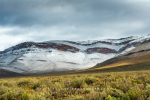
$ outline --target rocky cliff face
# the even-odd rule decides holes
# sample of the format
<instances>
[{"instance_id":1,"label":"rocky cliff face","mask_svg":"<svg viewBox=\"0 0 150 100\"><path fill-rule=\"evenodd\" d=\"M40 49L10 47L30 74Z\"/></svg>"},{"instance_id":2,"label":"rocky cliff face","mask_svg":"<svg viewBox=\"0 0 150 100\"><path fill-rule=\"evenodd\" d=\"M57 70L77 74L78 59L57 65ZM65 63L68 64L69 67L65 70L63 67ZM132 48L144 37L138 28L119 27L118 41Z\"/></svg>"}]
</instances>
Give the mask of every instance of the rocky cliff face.
<instances>
[{"instance_id":1,"label":"rocky cliff face","mask_svg":"<svg viewBox=\"0 0 150 100\"><path fill-rule=\"evenodd\" d=\"M150 35L146 35L148 36L133 37L129 37L120 39L111 39L95 41L81 41L77 42L71 41L57 41L39 42L41 43L33 42L25 42L9 48L5 50L0 52L0 68L3 69L12 71L20 73L35 73L49 71L47 72L60 71L64 71L80 69L84 69L92 67L98 63L100 63L104 61L117 56L131 50L132 49L147 40L150 39Z\"/></svg>"}]
</instances>

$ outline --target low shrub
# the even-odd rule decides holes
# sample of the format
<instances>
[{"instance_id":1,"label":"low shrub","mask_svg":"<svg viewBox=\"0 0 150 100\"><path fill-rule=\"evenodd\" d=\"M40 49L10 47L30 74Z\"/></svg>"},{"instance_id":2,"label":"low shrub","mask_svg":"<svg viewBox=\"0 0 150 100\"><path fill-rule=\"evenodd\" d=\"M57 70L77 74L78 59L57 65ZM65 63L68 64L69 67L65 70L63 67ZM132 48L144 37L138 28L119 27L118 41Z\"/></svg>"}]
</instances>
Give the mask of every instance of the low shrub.
<instances>
[{"instance_id":1,"label":"low shrub","mask_svg":"<svg viewBox=\"0 0 150 100\"><path fill-rule=\"evenodd\" d=\"M42 85L38 82L33 84L32 83L31 89L35 89L34 90L41 86Z\"/></svg>"},{"instance_id":2,"label":"low shrub","mask_svg":"<svg viewBox=\"0 0 150 100\"><path fill-rule=\"evenodd\" d=\"M137 88L132 88L134 89L130 89L127 93L127 94L130 98L132 100L143 100L144 99L143 96L142 91L141 90ZM138 99L141 98L142 98L142 99Z\"/></svg>"},{"instance_id":3,"label":"low shrub","mask_svg":"<svg viewBox=\"0 0 150 100\"><path fill-rule=\"evenodd\" d=\"M96 79L88 77L85 79L85 83L88 85L92 84L96 81L94 80Z\"/></svg>"},{"instance_id":4,"label":"low shrub","mask_svg":"<svg viewBox=\"0 0 150 100\"><path fill-rule=\"evenodd\" d=\"M25 80L18 82L17 86L18 85L20 87L29 86L31 82L32 81L26 80Z\"/></svg>"},{"instance_id":5,"label":"low shrub","mask_svg":"<svg viewBox=\"0 0 150 100\"><path fill-rule=\"evenodd\" d=\"M77 79L73 81L72 80L71 84L73 87L74 88L83 88L83 84L84 84L82 80Z\"/></svg>"},{"instance_id":6,"label":"low shrub","mask_svg":"<svg viewBox=\"0 0 150 100\"><path fill-rule=\"evenodd\" d=\"M12 83L7 82L2 85L6 86L10 87L13 86Z\"/></svg>"}]
</instances>

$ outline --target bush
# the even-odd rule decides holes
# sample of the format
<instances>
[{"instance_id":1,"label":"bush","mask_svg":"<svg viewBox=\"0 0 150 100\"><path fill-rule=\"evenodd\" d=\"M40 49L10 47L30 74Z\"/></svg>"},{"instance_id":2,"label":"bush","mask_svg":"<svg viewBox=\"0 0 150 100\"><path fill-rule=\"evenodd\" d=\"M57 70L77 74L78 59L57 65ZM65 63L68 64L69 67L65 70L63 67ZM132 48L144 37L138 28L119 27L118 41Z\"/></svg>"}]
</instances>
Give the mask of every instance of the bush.
<instances>
[{"instance_id":1,"label":"bush","mask_svg":"<svg viewBox=\"0 0 150 100\"><path fill-rule=\"evenodd\" d=\"M111 95L109 95L104 99L107 100L120 100L114 97L111 97Z\"/></svg>"},{"instance_id":2,"label":"bush","mask_svg":"<svg viewBox=\"0 0 150 100\"><path fill-rule=\"evenodd\" d=\"M0 88L0 95L1 95L5 93L6 93L7 88L3 86Z\"/></svg>"},{"instance_id":3,"label":"bush","mask_svg":"<svg viewBox=\"0 0 150 100\"><path fill-rule=\"evenodd\" d=\"M150 100L150 96L146 99L149 100Z\"/></svg>"},{"instance_id":4,"label":"bush","mask_svg":"<svg viewBox=\"0 0 150 100\"><path fill-rule=\"evenodd\" d=\"M124 92L125 94L130 88L131 87L132 87L130 82L126 81L124 81L121 79L120 79L115 82L111 82L111 86L114 88L118 89Z\"/></svg>"},{"instance_id":5,"label":"bush","mask_svg":"<svg viewBox=\"0 0 150 100\"><path fill-rule=\"evenodd\" d=\"M17 83L19 84L16 84L20 87L24 86L22 87L27 86L30 84L30 81L28 80L24 80Z\"/></svg>"},{"instance_id":6,"label":"bush","mask_svg":"<svg viewBox=\"0 0 150 100\"><path fill-rule=\"evenodd\" d=\"M83 88L83 81L78 79L75 80L71 82L73 83L71 85L75 88Z\"/></svg>"},{"instance_id":7,"label":"bush","mask_svg":"<svg viewBox=\"0 0 150 100\"><path fill-rule=\"evenodd\" d=\"M14 89L8 88L6 94L7 100L15 100L16 99L21 95L18 91Z\"/></svg>"},{"instance_id":8,"label":"bush","mask_svg":"<svg viewBox=\"0 0 150 100\"><path fill-rule=\"evenodd\" d=\"M85 80L85 83L88 85L93 84L95 80L95 79L87 77Z\"/></svg>"},{"instance_id":9,"label":"bush","mask_svg":"<svg viewBox=\"0 0 150 100\"><path fill-rule=\"evenodd\" d=\"M41 83L39 82L32 82L28 80L24 80L17 83L18 88L19 87L23 87L32 89L36 90L35 89L41 86Z\"/></svg>"},{"instance_id":10,"label":"bush","mask_svg":"<svg viewBox=\"0 0 150 100\"><path fill-rule=\"evenodd\" d=\"M29 98L28 93L24 92L21 96L21 100L29 100Z\"/></svg>"},{"instance_id":11,"label":"bush","mask_svg":"<svg viewBox=\"0 0 150 100\"><path fill-rule=\"evenodd\" d=\"M3 84L5 86L11 87L12 85L12 84L8 82Z\"/></svg>"},{"instance_id":12,"label":"bush","mask_svg":"<svg viewBox=\"0 0 150 100\"><path fill-rule=\"evenodd\" d=\"M116 89L112 89L112 91L111 96L118 97L123 97L124 95L124 93L120 90Z\"/></svg>"},{"instance_id":13,"label":"bush","mask_svg":"<svg viewBox=\"0 0 150 100\"><path fill-rule=\"evenodd\" d=\"M144 100L143 95L140 89L134 88L130 90L127 92L127 94L130 98L132 100L139 100L139 98L143 98Z\"/></svg>"},{"instance_id":14,"label":"bush","mask_svg":"<svg viewBox=\"0 0 150 100\"><path fill-rule=\"evenodd\" d=\"M35 89L34 90L41 86L41 84L39 82L37 83L32 84L31 89Z\"/></svg>"},{"instance_id":15,"label":"bush","mask_svg":"<svg viewBox=\"0 0 150 100\"><path fill-rule=\"evenodd\" d=\"M113 97L110 95L109 95L104 99L107 100L130 100L129 96L119 97Z\"/></svg>"}]
</instances>

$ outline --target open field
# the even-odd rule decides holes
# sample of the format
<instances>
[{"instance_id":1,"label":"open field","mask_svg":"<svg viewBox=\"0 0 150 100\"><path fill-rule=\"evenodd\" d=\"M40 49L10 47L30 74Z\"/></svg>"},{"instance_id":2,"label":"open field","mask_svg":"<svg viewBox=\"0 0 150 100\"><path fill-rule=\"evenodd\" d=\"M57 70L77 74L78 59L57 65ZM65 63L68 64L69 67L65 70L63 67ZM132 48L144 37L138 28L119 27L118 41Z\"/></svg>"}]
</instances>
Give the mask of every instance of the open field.
<instances>
[{"instance_id":1,"label":"open field","mask_svg":"<svg viewBox=\"0 0 150 100\"><path fill-rule=\"evenodd\" d=\"M95 73L69 74L62 75L38 76L23 77L13 78L1 78L0 81L0 100L150 100L150 72L149 70L147 71L141 71L119 72Z\"/></svg>"}]
</instances>

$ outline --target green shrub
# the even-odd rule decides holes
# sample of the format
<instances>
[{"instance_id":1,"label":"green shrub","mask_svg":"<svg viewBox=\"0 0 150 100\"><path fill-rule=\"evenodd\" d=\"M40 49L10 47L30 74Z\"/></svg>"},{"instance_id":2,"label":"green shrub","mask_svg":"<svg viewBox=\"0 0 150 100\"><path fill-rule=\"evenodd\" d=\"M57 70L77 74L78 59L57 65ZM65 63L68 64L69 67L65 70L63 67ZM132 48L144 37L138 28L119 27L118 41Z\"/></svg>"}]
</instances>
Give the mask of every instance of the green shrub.
<instances>
[{"instance_id":1,"label":"green shrub","mask_svg":"<svg viewBox=\"0 0 150 100\"><path fill-rule=\"evenodd\" d=\"M127 92L127 94L130 98L132 100L140 100L138 99L143 97L143 95L140 89L134 88L132 89Z\"/></svg>"},{"instance_id":2,"label":"green shrub","mask_svg":"<svg viewBox=\"0 0 150 100\"><path fill-rule=\"evenodd\" d=\"M32 82L28 80L24 80L17 83L18 88L19 87L23 87L33 89L35 90L36 88L40 87L42 83L38 82L33 82L35 81Z\"/></svg>"},{"instance_id":3,"label":"green shrub","mask_svg":"<svg viewBox=\"0 0 150 100\"><path fill-rule=\"evenodd\" d=\"M8 88L6 94L7 100L15 100L16 99L21 95L18 91L14 89Z\"/></svg>"},{"instance_id":4,"label":"green shrub","mask_svg":"<svg viewBox=\"0 0 150 100\"><path fill-rule=\"evenodd\" d=\"M30 85L30 81L28 80L24 80L17 83L19 84L16 84L20 87L21 87L24 86L22 87Z\"/></svg>"},{"instance_id":5,"label":"green shrub","mask_svg":"<svg viewBox=\"0 0 150 100\"><path fill-rule=\"evenodd\" d=\"M123 78L122 77L122 75L118 75L118 73L115 77L115 79Z\"/></svg>"},{"instance_id":6,"label":"green shrub","mask_svg":"<svg viewBox=\"0 0 150 100\"><path fill-rule=\"evenodd\" d=\"M5 93L6 93L7 88L5 86L1 86L0 89L0 95L4 94Z\"/></svg>"},{"instance_id":7,"label":"green shrub","mask_svg":"<svg viewBox=\"0 0 150 100\"><path fill-rule=\"evenodd\" d=\"M111 97L111 95L109 95L104 99L107 100L121 100L114 97Z\"/></svg>"},{"instance_id":8,"label":"green shrub","mask_svg":"<svg viewBox=\"0 0 150 100\"><path fill-rule=\"evenodd\" d=\"M107 100L130 100L129 96L119 97L113 97L110 95L109 95L104 99Z\"/></svg>"},{"instance_id":9,"label":"green shrub","mask_svg":"<svg viewBox=\"0 0 150 100\"><path fill-rule=\"evenodd\" d=\"M95 81L95 79L87 77L85 80L85 83L88 85L93 84Z\"/></svg>"},{"instance_id":10,"label":"green shrub","mask_svg":"<svg viewBox=\"0 0 150 100\"><path fill-rule=\"evenodd\" d=\"M47 100L45 97L45 93L43 92L41 92L32 99L34 100ZM52 98L52 100L53 100L53 99Z\"/></svg>"},{"instance_id":11,"label":"green shrub","mask_svg":"<svg viewBox=\"0 0 150 100\"><path fill-rule=\"evenodd\" d=\"M149 100L150 100L150 96L146 99Z\"/></svg>"},{"instance_id":12,"label":"green shrub","mask_svg":"<svg viewBox=\"0 0 150 100\"><path fill-rule=\"evenodd\" d=\"M124 95L124 93L120 90L116 89L112 89L112 91L111 96L118 97L123 97Z\"/></svg>"},{"instance_id":13,"label":"green shrub","mask_svg":"<svg viewBox=\"0 0 150 100\"><path fill-rule=\"evenodd\" d=\"M28 93L24 92L21 96L21 100L29 100L29 98Z\"/></svg>"},{"instance_id":14,"label":"green shrub","mask_svg":"<svg viewBox=\"0 0 150 100\"><path fill-rule=\"evenodd\" d=\"M129 96L124 96L120 99L123 100L131 100Z\"/></svg>"},{"instance_id":15,"label":"green shrub","mask_svg":"<svg viewBox=\"0 0 150 100\"><path fill-rule=\"evenodd\" d=\"M41 86L41 84L39 82L37 83L32 84L31 89L35 89L34 90Z\"/></svg>"},{"instance_id":16,"label":"green shrub","mask_svg":"<svg viewBox=\"0 0 150 100\"><path fill-rule=\"evenodd\" d=\"M83 88L83 81L78 79L77 79L73 81L72 81L71 85L75 88Z\"/></svg>"},{"instance_id":17,"label":"green shrub","mask_svg":"<svg viewBox=\"0 0 150 100\"><path fill-rule=\"evenodd\" d=\"M140 76L136 79L139 80L145 81L146 77L144 76Z\"/></svg>"},{"instance_id":18,"label":"green shrub","mask_svg":"<svg viewBox=\"0 0 150 100\"><path fill-rule=\"evenodd\" d=\"M111 82L111 86L114 88L118 89L124 92L124 93L128 91L130 88L131 87L133 86L129 83L120 79L120 80L115 81L117 82Z\"/></svg>"},{"instance_id":19,"label":"green shrub","mask_svg":"<svg viewBox=\"0 0 150 100\"><path fill-rule=\"evenodd\" d=\"M5 86L11 87L12 85L13 84L8 82L3 84Z\"/></svg>"}]
</instances>

